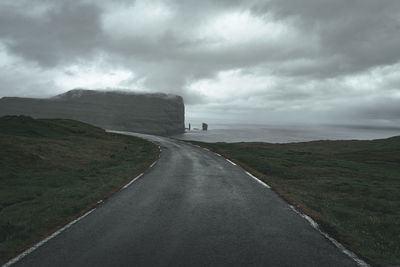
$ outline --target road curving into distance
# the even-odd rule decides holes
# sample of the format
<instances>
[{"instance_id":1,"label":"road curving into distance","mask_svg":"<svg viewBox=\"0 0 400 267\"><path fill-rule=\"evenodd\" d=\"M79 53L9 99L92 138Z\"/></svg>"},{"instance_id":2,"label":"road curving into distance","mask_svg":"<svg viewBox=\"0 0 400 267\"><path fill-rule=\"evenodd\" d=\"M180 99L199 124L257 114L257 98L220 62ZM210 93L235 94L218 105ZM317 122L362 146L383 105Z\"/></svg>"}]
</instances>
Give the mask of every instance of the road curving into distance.
<instances>
[{"instance_id":1,"label":"road curving into distance","mask_svg":"<svg viewBox=\"0 0 400 267\"><path fill-rule=\"evenodd\" d=\"M240 167L213 153L186 143L169 138L135 134L148 139L161 146L162 152L157 163L139 178L105 201L89 214L12 265L13 266L190 266L357 266L356 262L345 254L293 210L270 189L251 177Z\"/></svg>"}]
</instances>

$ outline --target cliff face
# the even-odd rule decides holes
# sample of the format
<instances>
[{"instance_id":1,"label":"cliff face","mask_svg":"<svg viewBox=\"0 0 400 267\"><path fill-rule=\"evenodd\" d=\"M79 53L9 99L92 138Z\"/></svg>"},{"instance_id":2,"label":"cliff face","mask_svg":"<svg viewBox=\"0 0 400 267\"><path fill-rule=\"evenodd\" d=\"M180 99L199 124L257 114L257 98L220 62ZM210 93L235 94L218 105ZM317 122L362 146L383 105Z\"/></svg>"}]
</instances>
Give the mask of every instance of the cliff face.
<instances>
[{"instance_id":1,"label":"cliff face","mask_svg":"<svg viewBox=\"0 0 400 267\"><path fill-rule=\"evenodd\" d=\"M122 92L108 91L96 91L75 89L49 99L40 99L9 97L0 98L0 116L9 115L24 115L31 116L35 118L61 118L77 120L98 126L106 129L119 130L161 135L166 135L180 133L184 132L184 105L182 97L174 95L158 94L135 94Z\"/></svg>"}]
</instances>

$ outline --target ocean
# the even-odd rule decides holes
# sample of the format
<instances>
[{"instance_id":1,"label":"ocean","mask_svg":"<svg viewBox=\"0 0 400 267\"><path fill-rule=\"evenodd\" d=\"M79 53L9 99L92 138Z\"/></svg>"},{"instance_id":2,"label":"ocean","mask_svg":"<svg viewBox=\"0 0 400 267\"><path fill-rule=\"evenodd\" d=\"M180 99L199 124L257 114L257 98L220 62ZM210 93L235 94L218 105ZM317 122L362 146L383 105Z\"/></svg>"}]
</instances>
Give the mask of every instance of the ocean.
<instances>
[{"instance_id":1,"label":"ocean","mask_svg":"<svg viewBox=\"0 0 400 267\"><path fill-rule=\"evenodd\" d=\"M198 129L187 131L183 134L175 135L173 137L183 140L193 140L207 142L258 142L281 143L299 142L319 140L367 140L387 138L400 135L400 127L397 128L361 126L335 125L295 125L289 126L257 125L241 124L243 125L233 124L217 124L215 125L209 125L208 131L203 131Z\"/></svg>"}]
</instances>

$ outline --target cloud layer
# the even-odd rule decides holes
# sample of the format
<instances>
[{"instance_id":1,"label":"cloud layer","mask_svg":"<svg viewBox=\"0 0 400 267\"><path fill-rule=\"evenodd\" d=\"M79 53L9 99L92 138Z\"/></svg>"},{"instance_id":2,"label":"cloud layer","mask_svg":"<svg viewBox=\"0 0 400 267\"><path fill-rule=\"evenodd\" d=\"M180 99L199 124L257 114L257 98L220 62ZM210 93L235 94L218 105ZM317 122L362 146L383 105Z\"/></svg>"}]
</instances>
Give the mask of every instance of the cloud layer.
<instances>
[{"instance_id":1,"label":"cloud layer","mask_svg":"<svg viewBox=\"0 0 400 267\"><path fill-rule=\"evenodd\" d=\"M73 1L5 0L0 3L0 96L50 96L76 87L95 88L125 88L137 91L158 91L183 95L188 107L188 118L197 118L251 122L315 122L400 125L400 52L400 3L396 0L346 0L255 1L173 1L116 1L112 2L88 0Z\"/></svg>"}]
</instances>

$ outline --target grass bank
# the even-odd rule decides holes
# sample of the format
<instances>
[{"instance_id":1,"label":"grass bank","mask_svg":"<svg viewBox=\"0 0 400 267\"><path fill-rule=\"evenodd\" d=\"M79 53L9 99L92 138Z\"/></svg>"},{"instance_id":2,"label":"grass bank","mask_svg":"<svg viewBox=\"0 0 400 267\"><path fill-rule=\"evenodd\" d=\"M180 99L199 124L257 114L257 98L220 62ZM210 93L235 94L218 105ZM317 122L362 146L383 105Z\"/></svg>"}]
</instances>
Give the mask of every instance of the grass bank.
<instances>
[{"instance_id":1,"label":"grass bank","mask_svg":"<svg viewBox=\"0 0 400 267\"><path fill-rule=\"evenodd\" d=\"M288 201L318 221L322 228L368 261L377 265L400 264L400 136L387 139L368 141L323 141L283 144L255 143L212 143L192 142L201 146L211 149L236 162L259 177L272 186L275 191Z\"/></svg>"},{"instance_id":2,"label":"grass bank","mask_svg":"<svg viewBox=\"0 0 400 267\"><path fill-rule=\"evenodd\" d=\"M99 128L76 121L56 119L48 120L36 120L29 117L8 116L0 118L0 251L0 263L13 256L95 205L97 201L114 192L133 177L142 172L158 157L158 147L147 141L135 137L110 134Z\"/></svg>"}]
</instances>

